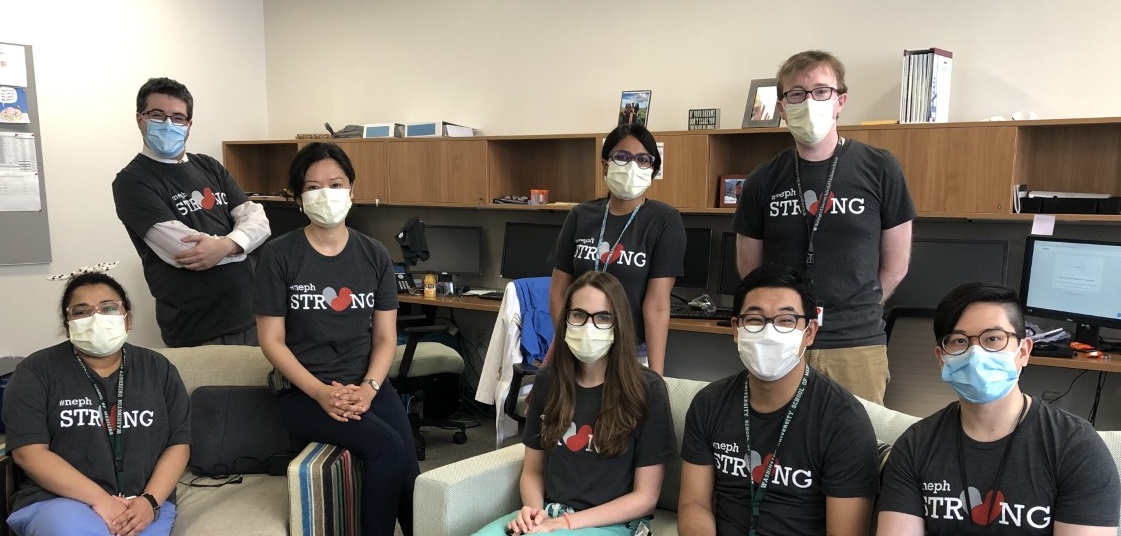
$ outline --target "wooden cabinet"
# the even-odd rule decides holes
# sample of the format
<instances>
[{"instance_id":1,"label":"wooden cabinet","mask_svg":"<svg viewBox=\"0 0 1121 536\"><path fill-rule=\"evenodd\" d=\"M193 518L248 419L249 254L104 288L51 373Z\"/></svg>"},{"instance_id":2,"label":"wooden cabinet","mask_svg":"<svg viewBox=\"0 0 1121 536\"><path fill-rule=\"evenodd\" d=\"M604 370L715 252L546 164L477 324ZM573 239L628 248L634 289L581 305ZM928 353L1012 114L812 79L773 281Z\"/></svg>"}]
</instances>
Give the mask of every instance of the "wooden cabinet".
<instances>
[{"instance_id":1,"label":"wooden cabinet","mask_svg":"<svg viewBox=\"0 0 1121 536\"><path fill-rule=\"evenodd\" d=\"M1012 214L1011 193L1013 185L1026 184L1030 189L1121 194L1121 118L861 126L840 126L841 135L892 151L901 164L920 217L985 218L1030 218ZM420 206L496 207L491 200L506 194L527 195L531 189L548 189L550 202L578 203L607 194L600 157L603 134L355 140L335 140L351 158L356 170L355 198L357 202ZM794 142L785 127L736 130L657 132L654 137L664 144L663 179L655 182L646 194L689 213L733 213L733 208L716 208L717 176L747 173L782 151L791 149ZM230 142L223 143L225 165L247 192L272 195L286 188L288 167L297 150L309 142L301 140ZM1121 222L1121 215L1068 216L1067 218ZM509 210L566 209L566 205L540 207L501 206Z\"/></svg>"}]
</instances>

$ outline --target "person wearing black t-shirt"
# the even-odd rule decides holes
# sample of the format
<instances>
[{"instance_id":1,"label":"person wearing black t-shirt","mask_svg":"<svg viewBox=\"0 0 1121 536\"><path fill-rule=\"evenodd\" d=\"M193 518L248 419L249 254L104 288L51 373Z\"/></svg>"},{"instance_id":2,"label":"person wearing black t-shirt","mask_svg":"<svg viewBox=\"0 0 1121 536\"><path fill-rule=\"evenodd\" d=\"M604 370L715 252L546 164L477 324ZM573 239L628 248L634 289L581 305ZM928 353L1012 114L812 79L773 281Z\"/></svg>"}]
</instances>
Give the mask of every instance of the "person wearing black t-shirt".
<instances>
[{"instance_id":1,"label":"person wearing black t-shirt","mask_svg":"<svg viewBox=\"0 0 1121 536\"><path fill-rule=\"evenodd\" d=\"M1116 535L1121 505L1121 485L1113 457L1090 423L1021 392L1018 380L1030 357L1033 341L1025 336L1023 312L1015 291L996 285L970 282L953 290L938 305L934 320L935 352L943 377L960 399L908 428L893 446L885 469L878 507L878 534L890 536L931 535Z\"/></svg>"},{"instance_id":2,"label":"person wearing black t-shirt","mask_svg":"<svg viewBox=\"0 0 1121 536\"><path fill-rule=\"evenodd\" d=\"M752 271L741 283L735 295L734 340L747 370L706 386L695 397L686 416L678 515L678 531L690 535L866 535L871 518L872 500L878 488L877 443L869 417L859 401L839 385L807 365L802 354L813 343L817 328L812 311L814 297L805 280L792 268L768 264Z\"/></svg>"}]
</instances>

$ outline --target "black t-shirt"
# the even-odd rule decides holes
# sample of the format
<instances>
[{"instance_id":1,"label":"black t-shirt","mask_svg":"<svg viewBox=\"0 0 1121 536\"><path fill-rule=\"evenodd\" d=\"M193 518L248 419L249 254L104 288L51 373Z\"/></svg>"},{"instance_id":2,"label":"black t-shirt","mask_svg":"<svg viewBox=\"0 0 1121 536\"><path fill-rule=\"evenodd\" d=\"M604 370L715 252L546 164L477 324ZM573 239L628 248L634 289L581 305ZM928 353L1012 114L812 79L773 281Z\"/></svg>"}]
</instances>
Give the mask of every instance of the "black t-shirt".
<instances>
[{"instance_id":1,"label":"black t-shirt","mask_svg":"<svg viewBox=\"0 0 1121 536\"><path fill-rule=\"evenodd\" d=\"M596 419L601 410L604 385L588 388L576 386L573 422L559 443L551 449L545 449L544 477L545 497L546 502L556 502L581 510L607 503L633 490L635 468L667 463L676 457L676 441L665 383L659 375L644 368L641 372L646 383L647 413L634 432L627 448L622 454L609 458L601 457L595 449L593 433ZM523 432L523 442L528 448L543 450L540 439L544 409L554 378L550 367L543 367L536 376L525 428Z\"/></svg>"},{"instance_id":2,"label":"black t-shirt","mask_svg":"<svg viewBox=\"0 0 1121 536\"><path fill-rule=\"evenodd\" d=\"M71 343L67 341L34 353L19 364L4 393L3 418L6 428L7 451L34 444L46 444L49 449L111 494L136 495L143 493L159 457L169 446L191 443L188 397L183 383L175 367L161 354L129 344L125 345L124 417L123 430L124 490L117 489L113 450L105 427L97 392L77 360ZM41 501L57 497L27 478L15 493L13 510ZM116 423L117 372L107 378L100 378L90 369L91 375L101 386L114 430ZM174 491L168 500L175 502Z\"/></svg>"},{"instance_id":3,"label":"black t-shirt","mask_svg":"<svg viewBox=\"0 0 1121 536\"><path fill-rule=\"evenodd\" d=\"M914 219L915 211L899 162L888 152L853 140L848 140L837 152L838 162L830 194L832 206L823 216L814 240L815 264L812 273L815 295L824 305L824 318L813 347L825 349L885 344L881 286L879 280L881 232ZM784 264L802 270L805 266L811 218L804 216L794 177L794 150L782 152L753 171L746 183L734 217L734 232L763 241L763 262ZM799 161L801 181L811 212L816 215L818 197L822 196L831 162L832 158L820 162Z\"/></svg>"},{"instance_id":4,"label":"black t-shirt","mask_svg":"<svg viewBox=\"0 0 1121 536\"><path fill-rule=\"evenodd\" d=\"M714 464L715 478L712 506L718 534L747 534L751 523L751 490L747 475L752 474L757 493L769 458L776 456L756 525L759 536L825 534L826 524L825 498L874 497L878 486L877 443L871 422L859 401L836 383L811 368L806 389L777 454L774 450L789 404L772 413L762 414L751 411L751 450L747 449L743 410L745 372L709 384L696 395L687 413L681 459L696 465Z\"/></svg>"},{"instance_id":5,"label":"black t-shirt","mask_svg":"<svg viewBox=\"0 0 1121 536\"><path fill-rule=\"evenodd\" d=\"M345 384L356 384L364 378L368 369L372 345L373 312L396 310L398 306L395 278L389 253L380 242L350 228L347 243L339 254L328 257L317 252L307 240L304 229L300 227L264 245L257 269L253 312L264 316L285 317L286 344L304 367L324 383L335 381Z\"/></svg>"},{"instance_id":6,"label":"black t-shirt","mask_svg":"<svg viewBox=\"0 0 1121 536\"><path fill-rule=\"evenodd\" d=\"M139 153L119 174L112 184L116 211L141 259L149 288L156 301L156 316L163 339L169 346L192 346L224 335L245 331L254 325L251 309L252 269L248 261L228 263L199 272L172 266L162 260L143 240L154 224L175 220L202 233L224 236L234 229L235 221L230 212L248 199L221 164L209 156L191 153L183 164L161 163Z\"/></svg>"},{"instance_id":7,"label":"black t-shirt","mask_svg":"<svg viewBox=\"0 0 1121 536\"><path fill-rule=\"evenodd\" d=\"M618 278L624 289L634 316L639 343L645 341L645 330L642 307L649 279L679 276L683 274L683 261L686 242L686 233L680 213L670 205L654 200L645 201L626 230L625 236L619 237L631 215L609 215L601 243L599 239L607 198L602 198L580 204L574 207L566 219L548 262L555 268L576 277L595 269L595 258L607 259L606 252L619 240L606 271ZM605 265L601 259L600 270Z\"/></svg>"},{"instance_id":8,"label":"black t-shirt","mask_svg":"<svg viewBox=\"0 0 1121 536\"><path fill-rule=\"evenodd\" d=\"M932 535L985 534L1052 534L1056 521L1074 525L1117 526L1121 507L1121 486L1113 459L1101 438L1089 423L1058 408L1034 400L1011 445L1005 470L995 493L991 494L1001 460L1009 444L1010 436L988 443L973 441L961 431L959 402L953 402L941 411L914 424L903 433L893 447L885 469L878 509L914 515L923 519L926 533ZM968 490L963 486L957 445L962 437ZM986 499L967 516L966 494L972 497L970 504ZM991 505L994 518L985 523ZM994 495L1000 503L994 505L987 502Z\"/></svg>"}]
</instances>

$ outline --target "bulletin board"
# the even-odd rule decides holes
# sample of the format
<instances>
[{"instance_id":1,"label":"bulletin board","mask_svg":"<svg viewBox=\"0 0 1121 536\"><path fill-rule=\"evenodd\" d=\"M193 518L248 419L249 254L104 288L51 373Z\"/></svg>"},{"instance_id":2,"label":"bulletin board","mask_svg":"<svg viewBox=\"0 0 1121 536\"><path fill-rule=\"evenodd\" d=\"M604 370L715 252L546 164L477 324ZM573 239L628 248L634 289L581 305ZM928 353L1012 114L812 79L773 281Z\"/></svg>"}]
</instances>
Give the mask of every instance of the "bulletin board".
<instances>
[{"instance_id":1,"label":"bulletin board","mask_svg":"<svg viewBox=\"0 0 1121 536\"><path fill-rule=\"evenodd\" d=\"M52 260L43 167L39 118L35 88L32 47L23 45L0 42L0 265L33 264L48 263Z\"/></svg>"}]
</instances>

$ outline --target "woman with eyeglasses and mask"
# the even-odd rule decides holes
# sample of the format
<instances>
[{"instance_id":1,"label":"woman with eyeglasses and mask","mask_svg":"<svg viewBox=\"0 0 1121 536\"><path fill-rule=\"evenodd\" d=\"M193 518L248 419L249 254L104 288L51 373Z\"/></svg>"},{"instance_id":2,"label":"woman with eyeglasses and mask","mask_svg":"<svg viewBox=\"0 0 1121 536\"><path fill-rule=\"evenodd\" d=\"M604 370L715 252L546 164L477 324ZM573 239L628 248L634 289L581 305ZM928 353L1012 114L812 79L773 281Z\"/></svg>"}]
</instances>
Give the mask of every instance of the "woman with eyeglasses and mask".
<instances>
[{"instance_id":1,"label":"woman with eyeglasses and mask","mask_svg":"<svg viewBox=\"0 0 1121 536\"><path fill-rule=\"evenodd\" d=\"M4 393L3 414L8 452L28 477L17 487L7 524L18 535L111 534L125 536L170 534L176 513L175 487L188 462L191 439L187 393L176 369L160 354L125 342L132 322L130 300L119 282L104 273L83 273L69 279L59 306L67 341L34 353L19 364Z\"/></svg>"},{"instance_id":2,"label":"woman with eyeglasses and mask","mask_svg":"<svg viewBox=\"0 0 1121 536\"><path fill-rule=\"evenodd\" d=\"M519 487L523 506L520 510L495 521L475 534L486 536L537 533L565 530L602 536L631 536L642 522L646 524L659 496L666 463L675 459L675 436L665 383L658 375L639 366L635 352L635 336L626 296L619 281L613 275L592 271L581 276L565 291L562 320L556 324L557 343L551 361L537 373L522 439L526 447Z\"/></svg>"},{"instance_id":3,"label":"woman with eyeglasses and mask","mask_svg":"<svg viewBox=\"0 0 1121 536\"><path fill-rule=\"evenodd\" d=\"M1117 468L1100 435L1089 422L1022 392L1018 383L1034 344L1026 335L1023 310L1015 292L1000 285L969 283L953 289L937 306L933 323L936 344L934 350L943 378L960 399L908 428L895 443L884 471L878 506L878 535L1002 534L1117 535L1121 492Z\"/></svg>"},{"instance_id":4,"label":"woman with eyeglasses and mask","mask_svg":"<svg viewBox=\"0 0 1121 536\"><path fill-rule=\"evenodd\" d=\"M257 269L254 304L261 347L266 358L293 386L279 393L281 415L291 436L300 440L329 443L345 448L362 460L361 515L362 534L392 536L397 521L406 536L412 535L412 491L419 470L412 434L403 403L387 378L397 349L396 323L398 302L391 256L380 242L344 225L352 202L355 171L346 153L338 145L316 142L300 150L291 164L288 188L311 223L265 244Z\"/></svg>"},{"instance_id":5,"label":"woman with eyeglasses and mask","mask_svg":"<svg viewBox=\"0 0 1121 536\"><path fill-rule=\"evenodd\" d=\"M609 193L608 197L581 203L571 210L558 237L549 261L554 268L550 288L550 309L554 322L561 320L565 293L574 279L589 271L605 271L615 276L623 286L634 318L640 361L659 374L664 373L666 342L668 337L670 299L676 276L682 276L686 234L680 212L667 204L646 198L644 194L661 168L661 158L654 137L643 125L619 125L607 136L602 149L604 177Z\"/></svg>"}]
</instances>

